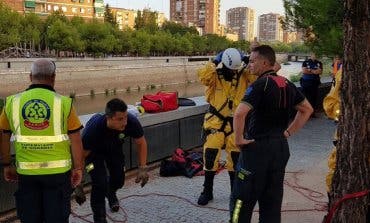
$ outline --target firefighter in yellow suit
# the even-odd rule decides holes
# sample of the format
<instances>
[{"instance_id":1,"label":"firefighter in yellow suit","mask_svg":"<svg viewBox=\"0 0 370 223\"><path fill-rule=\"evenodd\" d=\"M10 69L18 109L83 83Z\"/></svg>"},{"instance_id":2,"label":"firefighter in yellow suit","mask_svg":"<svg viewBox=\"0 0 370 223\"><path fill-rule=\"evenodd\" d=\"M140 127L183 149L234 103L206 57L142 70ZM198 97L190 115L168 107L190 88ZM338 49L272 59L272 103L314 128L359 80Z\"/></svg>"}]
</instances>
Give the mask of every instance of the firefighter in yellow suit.
<instances>
[{"instance_id":1,"label":"firefighter in yellow suit","mask_svg":"<svg viewBox=\"0 0 370 223\"><path fill-rule=\"evenodd\" d=\"M334 81L331 89L323 101L323 107L327 116L332 119L336 120L337 122L339 117L340 111L340 89L342 73L342 69L339 69L335 76L335 80ZM334 137L334 147L328 158L328 166L329 170L327 175L326 178L327 192L330 192L332 180L336 165L336 146L335 146L338 138L337 137L337 132L335 132Z\"/></svg>"},{"instance_id":2,"label":"firefighter in yellow suit","mask_svg":"<svg viewBox=\"0 0 370 223\"><path fill-rule=\"evenodd\" d=\"M226 167L229 172L231 187L234 176L234 171L240 151L234 143L234 136L232 128L232 121L233 113L243 97L247 87L258 77L250 74L246 68L246 64L242 66L243 55L235 48L229 48L218 54L213 62L208 62L205 66L198 70L198 76L201 83L206 86L205 95L206 100L209 104L209 109L205 115L203 127L206 139L203 148L203 154L205 175L204 188L198 200L198 205L206 205L209 201L213 199L213 183L215 174L218 167L218 163L222 149L226 149L227 157ZM216 68L219 63L222 63L221 68Z\"/></svg>"}]
</instances>

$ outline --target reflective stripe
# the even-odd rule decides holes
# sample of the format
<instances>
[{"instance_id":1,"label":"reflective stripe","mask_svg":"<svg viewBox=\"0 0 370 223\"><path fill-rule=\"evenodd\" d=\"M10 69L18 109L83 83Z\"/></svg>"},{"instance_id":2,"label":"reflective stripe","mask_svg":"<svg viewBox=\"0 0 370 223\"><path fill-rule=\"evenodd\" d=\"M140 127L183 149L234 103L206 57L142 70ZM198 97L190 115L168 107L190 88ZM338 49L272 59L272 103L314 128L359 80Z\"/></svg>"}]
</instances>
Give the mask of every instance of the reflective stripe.
<instances>
[{"instance_id":1,"label":"reflective stripe","mask_svg":"<svg viewBox=\"0 0 370 223\"><path fill-rule=\"evenodd\" d=\"M69 138L67 134L60 134L62 135L50 136L32 136L16 135L14 136L16 142L31 143L55 143L69 140Z\"/></svg>"},{"instance_id":2,"label":"reflective stripe","mask_svg":"<svg viewBox=\"0 0 370 223\"><path fill-rule=\"evenodd\" d=\"M20 132L20 117L19 113L20 107L20 94L18 94L14 97L13 101L12 112L13 126L15 130L14 134L18 135L22 134Z\"/></svg>"},{"instance_id":3,"label":"reflective stripe","mask_svg":"<svg viewBox=\"0 0 370 223\"><path fill-rule=\"evenodd\" d=\"M28 170L33 169L39 169L58 168L67 167L71 166L71 161L70 159L68 160L60 160L54 161L36 162L17 162L17 167L20 169Z\"/></svg>"},{"instance_id":4,"label":"reflective stripe","mask_svg":"<svg viewBox=\"0 0 370 223\"><path fill-rule=\"evenodd\" d=\"M233 212L232 219L232 223L237 223L239 222L239 218L240 212L243 202L239 199L237 199L236 202L235 208Z\"/></svg>"},{"instance_id":5,"label":"reflective stripe","mask_svg":"<svg viewBox=\"0 0 370 223\"><path fill-rule=\"evenodd\" d=\"M61 128L62 130L61 121L61 112L62 114L61 105L61 97L58 95L54 95L54 101L53 110L56 112L53 112L53 116L54 130L54 135L61 135Z\"/></svg>"}]
</instances>

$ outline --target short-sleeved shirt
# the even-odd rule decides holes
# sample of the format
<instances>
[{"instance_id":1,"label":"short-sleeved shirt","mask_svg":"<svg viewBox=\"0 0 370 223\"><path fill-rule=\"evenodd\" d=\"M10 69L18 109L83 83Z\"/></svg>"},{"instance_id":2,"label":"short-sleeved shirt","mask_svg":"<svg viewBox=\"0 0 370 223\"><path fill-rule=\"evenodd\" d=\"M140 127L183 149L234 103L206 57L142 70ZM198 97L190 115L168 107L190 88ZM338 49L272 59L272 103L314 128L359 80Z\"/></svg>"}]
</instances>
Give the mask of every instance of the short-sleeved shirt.
<instances>
[{"instance_id":1,"label":"short-sleeved shirt","mask_svg":"<svg viewBox=\"0 0 370 223\"><path fill-rule=\"evenodd\" d=\"M83 128L75 110L73 106L71 108L70 114L68 118L68 122L67 125L68 129L68 133L72 133L78 131ZM4 108L0 116L0 130L4 130L2 131L6 133L11 133L11 131L9 122L9 118L7 117L5 112L5 108ZM56 91L51 86L40 84L32 84L27 90L33 89L36 88L42 88L47 89L52 91Z\"/></svg>"},{"instance_id":2,"label":"short-sleeved shirt","mask_svg":"<svg viewBox=\"0 0 370 223\"><path fill-rule=\"evenodd\" d=\"M313 70L319 69L323 69L323 66L321 62L317 60L308 59L302 63L302 68L305 68ZM319 75L311 74L303 74L302 78L305 79L320 79L320 77Z\"/></svg>"},{"instance_id":3,"label":"short-sleeved shirt","mask_svg":"<svg viewBox=\"0 0 370 223\"><path fill-rule=\"evenodd\" d=\"M82 133L82 139L84 150L88 150L98 154L106 155L118 150L122 150L122 145L126 137L139 138L143 136L144 132L142 127L139 121L135 116L128 112L127 121L127 125L123 131L114 130L107 127L107 120L105 114L98 113L93 115L87 123Z\"/></svg>"},{"instance_id":4,"label":"short-sleeved shirt","mask_svg":"<svg viewBox=\"0 0 370 223\"><path fill-rule=\"evenodd\" d=\"M305 98L301 92L297 89L295 85L285 78L277 75L272 70L259 77L246 91L244 98L242 99L242 103L247 104L251 109L251 110L246 119L246 138L252 139L256 139L270 136L271 137L281 137L285 129L287 128L291 114L295 106L302 102Z\"/></svg>"}]
</instances>

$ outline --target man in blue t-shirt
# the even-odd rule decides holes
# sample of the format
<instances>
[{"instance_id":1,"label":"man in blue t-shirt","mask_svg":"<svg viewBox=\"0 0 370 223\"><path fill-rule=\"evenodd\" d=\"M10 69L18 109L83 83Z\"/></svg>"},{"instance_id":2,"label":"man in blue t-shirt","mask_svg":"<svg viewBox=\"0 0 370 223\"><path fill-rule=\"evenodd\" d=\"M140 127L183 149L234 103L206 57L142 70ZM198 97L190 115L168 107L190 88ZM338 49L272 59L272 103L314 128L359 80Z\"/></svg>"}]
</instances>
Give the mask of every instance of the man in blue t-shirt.
<instances>
[{"instance_id":1,"label":"man in blue t-shirt","mask_svg":"<svg viewBox=\"0 0 370 223\"><path fill-rule=\"evenodd\" d=\"M139 171L136 179L136 183L141 182L142 187L148 182L148 177L146 165L147 159L147 145L142 126L134 115L128 113L126 104L121 100L116 98L109 101L106 105L105 114L95 114L87 123L82 134L83 147L87 154L86 161L86 168L90 175L92 184L91 197L91 206L95 223L106 223L105 198L107 196L110 208L113 213L119 211L119 202L116 195L116 191L124 185L125 172L124 174L124 156L122 146L126 137L131 137L137 146L138 152Z\"/></svg>"},{"instance_id":2,"label":"man in blue t-shirt","mask_svg":"<svg viewBox=\"0 0 370 223\"><path fill-rule=\"evenodd\" d=\"M316 108L317 104L317 102L318 88L321 82L320 81L320 74L321 76L323 70L323 66L321 62L316 59L316 55L312 52L310 59L307 60L303 62L302 67L302 72L303 74L301 79L300 82L302 89L302 91L314 109ZM315 117L315 116L314 112L311 117Z\"/></svg>"}]
</instances>

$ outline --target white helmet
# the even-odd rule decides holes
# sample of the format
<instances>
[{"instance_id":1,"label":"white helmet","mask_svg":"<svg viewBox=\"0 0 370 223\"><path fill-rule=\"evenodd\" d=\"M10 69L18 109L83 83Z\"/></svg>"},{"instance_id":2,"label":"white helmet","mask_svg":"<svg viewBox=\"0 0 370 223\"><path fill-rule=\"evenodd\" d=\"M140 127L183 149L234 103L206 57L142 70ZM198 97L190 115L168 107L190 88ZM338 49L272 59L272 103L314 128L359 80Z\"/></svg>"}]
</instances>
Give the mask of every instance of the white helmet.
<instances>
[{"instance_id":1,"label":"white helmet","mask_svg":"<svg viewBox=\"0 0 370 223\"><path fill-rule=\"evenodd\" d=\"M239 51L237 49L233 48L228 48L223 52L221 61L226 67L230 69L235 70L239 69L241 65L241 55Z\"/></svg>"}]
</instances>

